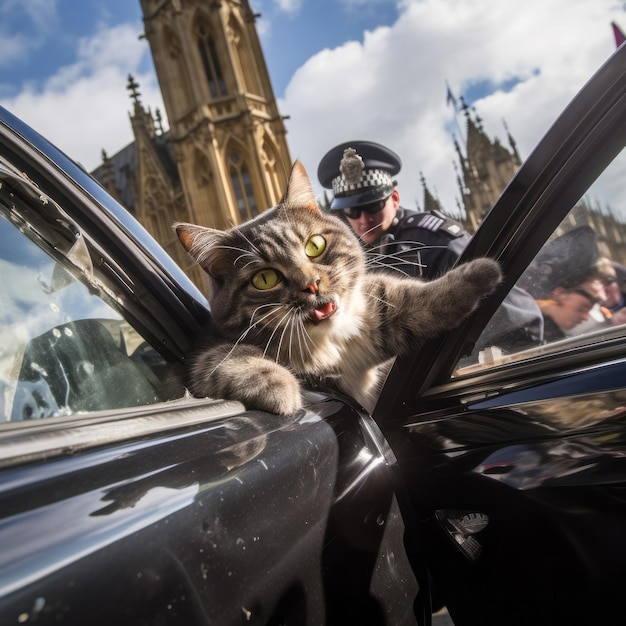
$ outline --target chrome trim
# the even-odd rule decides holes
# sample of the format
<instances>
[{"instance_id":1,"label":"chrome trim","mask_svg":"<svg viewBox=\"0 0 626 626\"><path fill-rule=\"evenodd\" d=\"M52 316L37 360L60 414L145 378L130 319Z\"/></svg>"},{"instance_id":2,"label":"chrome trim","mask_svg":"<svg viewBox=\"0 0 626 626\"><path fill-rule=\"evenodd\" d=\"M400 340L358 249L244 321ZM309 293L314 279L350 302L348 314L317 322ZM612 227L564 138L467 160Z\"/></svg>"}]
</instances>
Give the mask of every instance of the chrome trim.
<instances>
[{"instance_id":1,"label":"chrome trim","mask_svg":"<svg viewBox=\"0 0 626 626\"><path fill-rule=\"evenodd\" d=\"M246 410L241 403L233 401L198 399L187 397L172 402L71 416L67 418L54 418L29 422L11 422L0 425L0 468L50 457L73 454L91 448L213 421L240 415Z\"/></svg>"}]
</instances>

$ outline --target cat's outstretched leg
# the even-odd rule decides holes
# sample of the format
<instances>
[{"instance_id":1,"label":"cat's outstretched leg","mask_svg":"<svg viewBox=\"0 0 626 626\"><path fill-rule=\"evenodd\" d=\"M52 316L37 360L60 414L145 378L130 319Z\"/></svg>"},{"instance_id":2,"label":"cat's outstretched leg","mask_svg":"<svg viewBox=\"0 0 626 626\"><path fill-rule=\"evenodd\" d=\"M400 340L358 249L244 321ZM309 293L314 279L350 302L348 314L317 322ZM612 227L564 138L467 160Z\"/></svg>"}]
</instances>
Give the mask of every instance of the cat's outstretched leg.
<instances>
[{"instance_id":1,"label":"cat's outstretched leg","mask_svg":"<svg viewBox=\"0 0 626 626\"><path fill-rule=\"evenodd\" d=\"M189 388L195 397L214 397L239 401L243 403L247 409L256 409L283 415L291 414L301 408L302 404L299 385L295 376L289 370L262 356L262 351L253 346L240 344L234 347L230 344L218 344L204 351L197 356L190 369Z\"/></svg>"},{"instance_id":2,"label":"cat's outstretched leg","mask_svg":"<svg viewBox=\"0 0 626 626\"><path fill-rule=\"evenodd\" d=\"M370 279L371 293L385 310L382 316L383 322L379 328L378 343L383 355L388 358L412 351L417 348L426 340L457 327L462 321L478 307L483 298L493 292L501 280L502 274L497 262L486 257L469 262L448 272L438 279L428 282L421 282L408 278L399 278L388 275L373 275Z\"/></svg>"}]
</instances>

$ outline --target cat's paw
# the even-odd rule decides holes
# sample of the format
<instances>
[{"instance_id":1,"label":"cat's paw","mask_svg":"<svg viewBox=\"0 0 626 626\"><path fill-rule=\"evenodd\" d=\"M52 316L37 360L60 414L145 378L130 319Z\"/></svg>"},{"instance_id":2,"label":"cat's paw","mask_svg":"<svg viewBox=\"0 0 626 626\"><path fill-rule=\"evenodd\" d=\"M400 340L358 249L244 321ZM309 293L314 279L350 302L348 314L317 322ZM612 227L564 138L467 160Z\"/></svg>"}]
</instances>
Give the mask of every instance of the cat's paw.
<instances>
[{"instance_id":1,"label":"cat's paw","mask_svg":"<svg viewBox=\"0 0 626 626\"><path fill-rule=\"evenodd\" d=\"M217 398L240 401L248 409L256 409L282 415L292 414L302 407L302 401L299 384L296 378L290 371L274 362L262 357L256 349L248 346L239 346L235 352L228 346L217 346L199 355L192 368L190 385L192 393L196 396Z\"/></svg>"},{"instance_id":2,"label":"cat's paw","mask_svg":"<svg viewBox=\"0 0 626 626\"><path fill-rule=\"evenodd\" d=\"M483 295L487 295L493 292L502 279L502 272L498 263L492 259L485 257L468 262L458 268L463 274L465 279L471 281Z\"/></svg>"},{"instance_id":3,"label":"cat's paw","mask_svg":"<svg viewBox=\"0 0 626 626\"><path fill-rule=\"evenodd\" d=\"M265 359L258 359L259 363L255 365L255 370L248 380L241 380L241 395L240 399L246 407L265 411L281 415L291 415L302 407L302 401L299 384L294 375L285 368Z\"/></svg>"}]
</instances>

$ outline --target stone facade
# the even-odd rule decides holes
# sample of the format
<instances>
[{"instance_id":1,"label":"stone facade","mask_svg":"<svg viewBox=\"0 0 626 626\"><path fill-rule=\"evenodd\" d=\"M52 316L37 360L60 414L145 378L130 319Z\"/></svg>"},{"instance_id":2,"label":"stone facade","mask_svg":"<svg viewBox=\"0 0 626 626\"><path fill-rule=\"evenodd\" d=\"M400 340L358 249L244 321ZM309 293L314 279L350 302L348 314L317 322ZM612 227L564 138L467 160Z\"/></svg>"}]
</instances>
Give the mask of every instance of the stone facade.
<instances>
[{"instance_id":1,"label":"stone facade","mask_svg":"<svg viewBox=\"0 0 626 626\"><path fill-rule=\"evenodd\" d=\"M474 233L521 164L515 141L507 129L508 148L501 144L498 138L492 139L485 133L478 115L461 100L460 113L464 116L466 124L466 141L463 150L458 142L454 141L458 162L455 166L457 173L457 183L461 199L453 211L442 205L438 198L431 193L423 176L421 178L424 191L423 210L437 210L448 215L461 222L468 232ZM609 207L595 207L592 197L581 199L553 235L558 236L575 226L588 225L597 233L601 254L621 264L626 266L626 224L612 213Z\"/></svg>"}]
</instances>

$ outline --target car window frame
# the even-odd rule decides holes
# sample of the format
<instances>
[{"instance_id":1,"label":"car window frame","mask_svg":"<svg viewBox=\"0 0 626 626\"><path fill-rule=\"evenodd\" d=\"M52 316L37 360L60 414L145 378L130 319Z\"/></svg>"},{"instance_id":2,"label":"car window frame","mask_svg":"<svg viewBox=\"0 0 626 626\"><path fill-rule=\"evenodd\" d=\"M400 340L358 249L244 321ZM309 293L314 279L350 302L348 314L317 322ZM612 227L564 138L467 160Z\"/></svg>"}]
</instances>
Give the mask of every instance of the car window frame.
<instances>
[{"instance_id":1,"label":"car window frame","mask_svg":"<svg viewBox=\"0 0 626 626\"><path fill-rule=\"evenodd\" d=\"M0 154L22 178L21 184L46 198L60 208L76 232L84 233L101 254L101 263L109 266L111 280L115 282L116 289L132 307L125 316L153 346L170 359L183 361L193 346L199 334L210 325L210 309L205 297L180 268L125 208L112 198L100 184L75 163L32 129L0 106Z\"/></svg>"},{"instance_id":2,"label":"car window frame","mask_svg":"<svg viewBox=\"0 0 626 626\"><path fill-rule=\"evenodd\" d=\"M46 236L46 222L58 230L67 231L68 242L79 236L88 247L93 261L102 267L105 280L96 286L111 297L103 299L120 313L154 349L175 367L183 364L197 344L198 336L210 327L211 315L206 299L186 275L127 210L120 205L85 171L32 129L0 106L0 159L5 185L33 210L48 213L33 230L26 224L17 224L38 247L58 261L65 260L67 250L56 250ZM243 405L229 401L192 398L181 385L181 398L147 405L103 410L24 422L8 422L0 424L0 466L13 466L34 461L69 456L90 448L146 437L208 421L228 419L245 413ZM68 272L91 288L88 267L64 263Z\"/></svg>"},{"instance_id":3,"label":"car window frame","mask_svg":"<svg viewBox=\"0 0 626 626\"><path fill-rule=\"evenodd\" d=\"M472 389L486 384L503 386L527 372L537 373L548 368L594 360L613 348L602 344L580 346L568 352L565 360L554 353L453 380L452 373L462 355L468 354L500 304L540 249L574 205L626 145L626 46L621 46L586 84L549 129L509 183L470 241L456 264L461 264L478 257L489 256L499 261L505 277L496 292L486 299L478 310L456 329L429 342L418 353L397 359L382 389L373 415L380 423L400 420L430 406L423 400L451 393L473 393Z\"/></svg>"}]
</instances>

